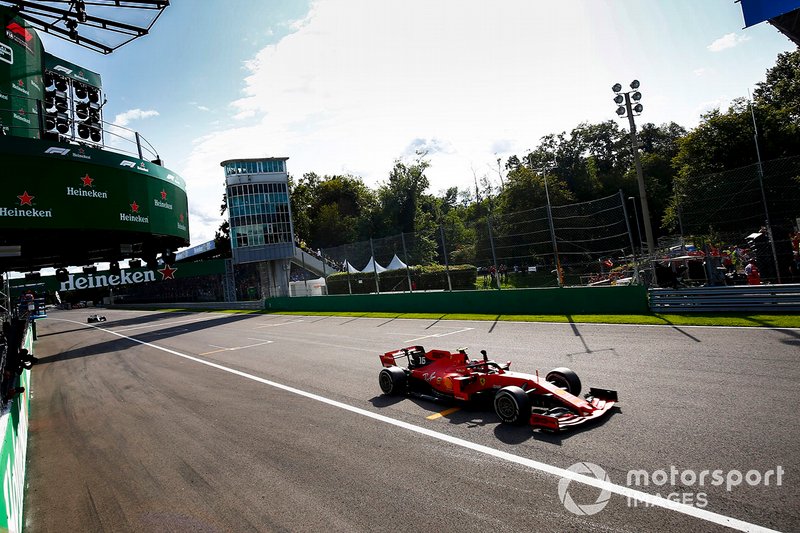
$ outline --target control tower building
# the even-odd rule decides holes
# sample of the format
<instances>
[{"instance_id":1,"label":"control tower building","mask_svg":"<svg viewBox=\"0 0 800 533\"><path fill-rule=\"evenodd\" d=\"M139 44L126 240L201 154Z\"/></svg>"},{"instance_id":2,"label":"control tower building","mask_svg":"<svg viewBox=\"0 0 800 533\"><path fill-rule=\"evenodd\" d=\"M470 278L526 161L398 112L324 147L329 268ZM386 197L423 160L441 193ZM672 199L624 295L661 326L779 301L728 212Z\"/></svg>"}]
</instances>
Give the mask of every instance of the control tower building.
<instances>
[{"instance_id":1,"label":"control tower building","mask_svg":"<svg viewBox=\"0 0 800 533\"><path fill-rule=\"evenodd\" d=\"M262 298L289 295L289 282L290 264L294 254L294 233L286 168L287 157L240 159L223 161L220 166L224 167L233 264L256 263L260 279Z\"/></svg>"}]
</instances>

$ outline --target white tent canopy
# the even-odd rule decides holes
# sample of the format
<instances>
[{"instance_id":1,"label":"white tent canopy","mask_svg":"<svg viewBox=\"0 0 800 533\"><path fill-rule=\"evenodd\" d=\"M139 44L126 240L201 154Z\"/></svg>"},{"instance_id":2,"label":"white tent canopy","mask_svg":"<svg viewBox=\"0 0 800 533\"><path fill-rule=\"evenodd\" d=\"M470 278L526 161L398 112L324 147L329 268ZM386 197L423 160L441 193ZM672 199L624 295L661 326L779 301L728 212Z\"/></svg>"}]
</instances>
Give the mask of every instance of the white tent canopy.
<instances>
[{"instance_id":1,"label":"white tent canopy","mask_svg":"<svg viewBox=\"0 0 800 533\"><path fill-rule=\"evenodd\" d=\"M352 274L359 273L360 271L349 263L349 261L345 260L344 267L345 271L350 273Z\"/></svg>"},{"instance_id":2,"label":"white tent canopy","mask_svg":"<svg viewBox=\"0 0 800 533\"><path fill-rule=\"evenodd\" d=\"M395 254L392 260L386 268L386 270L395 270L404 269L408 266Z\"/></svg>"},{"instance_id":3,"label":"white tent canopy","mask_svg":"<svg viewBox=\"0 0 800 533\"><path fill-rule=\"evenodd\" d=\"M374 257L371 257L370 260L361 272L368 273L378 271L376 272L380 273L387 270L387 269L383 267L374 260Z\"/></svg>"}]
</instances>

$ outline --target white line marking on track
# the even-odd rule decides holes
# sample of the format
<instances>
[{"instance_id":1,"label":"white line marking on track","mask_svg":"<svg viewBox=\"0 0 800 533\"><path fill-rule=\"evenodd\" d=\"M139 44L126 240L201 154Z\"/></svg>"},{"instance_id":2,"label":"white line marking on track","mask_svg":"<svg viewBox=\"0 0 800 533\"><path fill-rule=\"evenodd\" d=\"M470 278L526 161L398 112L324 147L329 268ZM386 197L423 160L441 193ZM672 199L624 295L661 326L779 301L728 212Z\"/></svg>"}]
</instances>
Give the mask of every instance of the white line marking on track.
<instances>
[{"instance_id":1,"label":"white line marking on track","mask_svg":"<svg viewBox=\"0 0 800 533\"><path fill-rule=\"evenodd\" d=\"M455 334L461 333L472 330L475 328L465 327L455 331L445 333L433 334L419 337L412 339L401 341L404 342L413 342L424 339L429 338L437 338Z\"/></svg>"},{"instance_id":2,"label":"white line marking on track","mask_svg":"<svg viewBox=\"0 0 800 533\"><path fill-rule=\"evenodd\" d=\"M217 350L201 353L198 355L209 355L214 353L218 353L224 351L234 351L249 348L255 347L272 343L274 342L270 340L261 340L263 341L258 343L245 346L228 347L224 347L211 344L208 345L219 349ZM251 340L260 340L262 339L248 339Z\"/></svg>"},{"instance_id":3,"label":"white line marking on track","mask_svg":"<svg viewBox=\"0 0 800 533\"><path fill-rule=\"evenodd\" d=\"M166 326L170 325L179 324L190 322L195 322L209 319L206 317L202 317L200 318L194 318L185 320L181 320L168 322L157 322L143 325L121 328L117 331L127 331L145 328Z\"/></svg>"},{"instance_id":4,"label":"white line marking on track","mask_svg":"<svg viewBox=\"0 0 800 533\"><path fill-rule=\"evenodd\" d=\"M254 326L254 328L261 328L274 327L292 324L303 322L305 320L299 319L301 320L295 320L287 322L272 324L265 324Z\"/></svg>"},{"instance_id":5,"label":"white line marking on track","mask_svg":"<svg viewBox=\"0 0 800 533\"><path fill-rule=\"evenodd\" d=\"M731 517L678 502L575 472L492 448L395 419L257 376L202 359L91 324L89 326L122 338L207 366L313 400L442 441L555 476L598 488L631 499L740 531L758 533L776 532L771 529ZM81 322L62 319L56 319L83 325Z\"/></svg>"}]
</instances>

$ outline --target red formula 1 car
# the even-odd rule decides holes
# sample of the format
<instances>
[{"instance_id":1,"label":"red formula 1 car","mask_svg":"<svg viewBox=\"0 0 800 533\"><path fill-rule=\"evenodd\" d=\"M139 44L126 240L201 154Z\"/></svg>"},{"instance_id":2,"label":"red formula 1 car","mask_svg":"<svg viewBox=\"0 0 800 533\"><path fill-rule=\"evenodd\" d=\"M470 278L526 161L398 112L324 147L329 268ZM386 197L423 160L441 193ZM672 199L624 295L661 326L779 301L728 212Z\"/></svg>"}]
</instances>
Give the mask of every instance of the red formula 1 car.
<instances>
[{"instance_id":1,"label":"red formula 1 car","mask_svg":"<svg viewBox=\"0 0 800 533\"><path fill-rule=\"evenodd\" d=\"M447 398L468 401L492 394L495 412L502 422L521 424L527 422L533 427L556 431L571 427L604 416L618 401L617 391L591 388L584 398L579 397L582 382L574 372L567 368L557 368L549 372L544 378L534 375L509 371L510 362L500 364L488 358L485 350L481 350L482 360L470 360L464 349L453 352L438 350L426 351L419 345L385 353L379 357L384 368L379 373L379 382L382 392L388 395L411 394L429 399ZM406 359L407 367L398 366L397 359Z\"/></svg>"}]
</instances>

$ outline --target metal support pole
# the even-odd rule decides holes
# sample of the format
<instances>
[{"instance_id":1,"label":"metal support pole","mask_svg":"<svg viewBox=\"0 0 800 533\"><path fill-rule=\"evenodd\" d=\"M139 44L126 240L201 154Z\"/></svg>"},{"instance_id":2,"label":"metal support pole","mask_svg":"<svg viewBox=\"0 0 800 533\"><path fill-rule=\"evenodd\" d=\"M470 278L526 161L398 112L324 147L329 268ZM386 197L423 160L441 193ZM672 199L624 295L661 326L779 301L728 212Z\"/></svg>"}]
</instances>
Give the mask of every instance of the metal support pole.
<instances>
[{"instance_id":1,"label":"metal support pole","mask_svg":"<svg viewBox=\"0 0 800 533\"><path fill-rule=\"evenodd\" d=\"M412 282L410 273L410 269L409 265L406 245L404 235L404 233L401 233L401 240L403 249L404 259L406 265L407 283L408 281L409 292L413 292Z\"/></svg>"},{"instance_id":2,"label":"metal support pole","mask_svg":"<svg viewBox=\"0 0 800 533\"><path fill-rule=\"evenodd\" d=\"M502 289L501 288L500 278L495 249L491 224L491 206L489 211L487 213L487 224L494 267L495 271L496 285L498 290Z\"/></svg>"},{"instance_id":3,"label":"metal support pole","mask_svg":"<svg viewBox=\"0 0 800 533\"><path fill-rule=\"evenodd\" d=\"M305 256L306 252L305 251L301 249L301 256L303 271L303 276L304 286L306 294L306 296L309 296L308 292L307 279L307 273L305 261Z\"/></svg>"},{"instance_id":4,"label":"metal support pole","mask_svg":"<svg viewBox=\"0 0 800 533\"><path fill-rule=\"evenodd\" d=\"M446 275L448 284L448 290L452 293L452 285L449 270L449 263L447 251L443 225L440 225L440 232L442 241L442 245L444 258Z\"/></svg>"},{"instance_id":5,"label":"metal support pole","mask_svg":"<svg viewBox=\"0 0 800 533\"><path fill-rule=\"evenodd\" d=\"M546 175L543 175L545 187L547 206L547 211L553 249L558 283L559 287L563 287L563 275L558 252L557 242L552 215L551 203L550 202L548 184Z\"/></svg>"},{"instance_id":6,"label":"metal support pole","mask_svg":"<svg viewBox=\"0 0 800 533\"><path fill-rule=\"evenodd\" d=\"M135 134L135 140L138 152L139 159L144 159L143 156L142 148L140 138L140 136L138 132L134 132Z\"/></svg>"},{"instance_id":7,"label":"metal support pole","mask_svg":"<svg viewBox=\"0 0 800 533\"><path fill-rule=\"evenodd\" d=\"M373 269L375 277L376 292L380 295L379 278L377 268L377 262L375 258L374 248L373 244L373 240L374 239L370 238L370 245L373 265Z\"/></svg>"},{"instance_id":8,"label":"metal support pole","mask_svg":"<svg viewBox=\"0 0 800 533\"><path fill-rule=\"evenodd\" d=\"M626 207L625 197L623 196L623 192L620 188L619 193L627 230L632 248L633 259L634 267L634 280L638 280L638 266L637 261L636 250L633 239L631 227L629 223L627 210ZM634 203L634 209L635 207L635 201Z\"/></svg>"},{"instance_id":9,"label":"metal support pole","mask_svg":"<svg viewBox=\"0 0 800 533\"><path fill-rule=\"evenodd\" d=\"M645 227L648 249L648 254L651 258L654 255L655 245L650 218L650 213L647 198L645 185L641 163L638 150L638 141L631 101L629 93L624 93L627 116L629 120L631 143L636 169L642 211L643 223Z\"/></svg>"},{"instance_id":10,"label":"metal support pole","mask_svg":"<svg viewBox=\"0 0 800 533\"><path fill-rule=\"evenodd\" d=\"M754 126L754 142L756 147L759 183L760 187L763 205L765 212L765 221L767 233L771 248L778 283L782 283L776 249L771 226L763 179L763 169L758 140L758 131L753 107L751 103L750 108Z\"/></svg>"},{"instance_id":11,"label":"metal support pole","mask_svg":"<svg viewBox=\"0 0 800 533\"><path fill-rule=\"evenodd\" d=\"M628 200L631 200L634 208L634 215L636 220L636 224L637 230L639 248L641 248L643 243L642 239L642 235L641 228L638 215L638 210L636 206L636 197L628 197Z\"/></svg>"}]
</instances>

